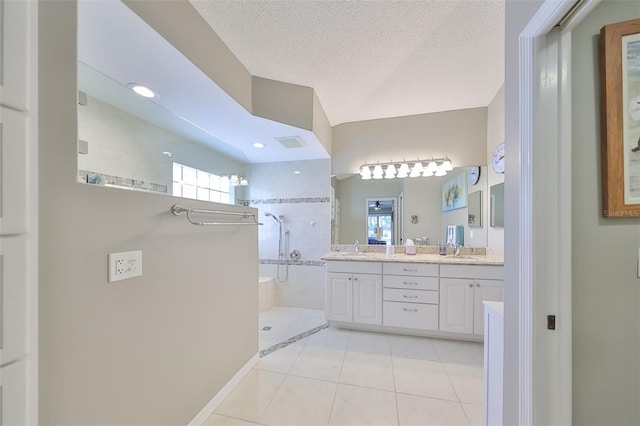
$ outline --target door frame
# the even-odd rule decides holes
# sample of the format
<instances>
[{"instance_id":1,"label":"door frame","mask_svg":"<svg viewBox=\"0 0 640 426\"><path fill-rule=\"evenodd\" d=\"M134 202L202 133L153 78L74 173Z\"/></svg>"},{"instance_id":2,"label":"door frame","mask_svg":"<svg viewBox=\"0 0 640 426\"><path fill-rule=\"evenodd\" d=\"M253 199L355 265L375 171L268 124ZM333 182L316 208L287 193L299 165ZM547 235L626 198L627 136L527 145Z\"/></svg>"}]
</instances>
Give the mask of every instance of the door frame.
<instances>
[{"instance_id":1,"label":"door frame","mask_svg":"<svg viewBox=\"0 0 640 426\"><path fill-rule=\"evenodd\" d=\"M601 0L586 0L573 11L576 0L545 0L519 35L519 130L520 152L517 174L519 198L509 202L509 208L518 209L518 234L510 236L519 243L517 275L506 276L508 280L519 283L518 304L518 424L534 424L542 413L546 411L544 422L548 424L572 424L571 284L571 200L561 194L571 194L571 31ZM558 179L556 185L548 185L548 175L540 172L540 159L546 159L555 158L555 164L547 164ZM542 194L556 202L541 215L541 207L533 202ZM550 314L558 316L558 326L555 332L546 330L545 317ZM554 81L539 79L554 60L556 65ZM549 252L558 255L550 272L546 261ZM559 33L547 42L547 35L561 22ZM533 378L534 369L542 373Z\"/></svg>"}]
</instances>

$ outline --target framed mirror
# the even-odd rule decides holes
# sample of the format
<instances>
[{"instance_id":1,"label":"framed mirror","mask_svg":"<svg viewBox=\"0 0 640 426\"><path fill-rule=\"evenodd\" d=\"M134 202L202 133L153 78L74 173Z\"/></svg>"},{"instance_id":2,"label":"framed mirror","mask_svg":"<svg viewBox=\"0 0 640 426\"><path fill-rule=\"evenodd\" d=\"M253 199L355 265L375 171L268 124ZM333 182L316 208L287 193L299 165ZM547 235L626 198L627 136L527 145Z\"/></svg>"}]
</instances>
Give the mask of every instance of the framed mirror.
<instances>
[{"instance_id":1,"label":"framed mirror","mask_svg":"<svg viewBox=\"0 0 640 426\"><path fill-rule=\"evenodd\" d=\"M490 191L490 227L504 227L504 182L496 185L491 186Z\"/></svg>"},{"instance_id":2,"label":"framed mirror","mask_svg":"<svg viewBox=\"0 0 640 426\"><path fill-rule=\"evenodd\" d=\"M471 228L482 228L482 191L477 191L468 195L468 226Z\"/></svg>"}]
</instances>

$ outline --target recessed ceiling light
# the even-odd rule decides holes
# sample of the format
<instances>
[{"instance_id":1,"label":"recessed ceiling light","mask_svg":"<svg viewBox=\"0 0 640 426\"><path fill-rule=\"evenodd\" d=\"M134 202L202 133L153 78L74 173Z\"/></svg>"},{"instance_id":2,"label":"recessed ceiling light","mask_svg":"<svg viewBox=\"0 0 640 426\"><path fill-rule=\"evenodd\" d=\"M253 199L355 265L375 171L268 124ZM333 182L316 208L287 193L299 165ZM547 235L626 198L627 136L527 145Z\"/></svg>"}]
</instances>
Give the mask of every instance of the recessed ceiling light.
<instances>
[{"instance_id":1,"label":"recessed ceiling light","mask_svg":"<svg viewBox=\"0 0 640 426\"><path fill-rule=\"evenodd\" d=\"M256 142L251 145L255 148L256 148L260 149L265 147L266 146L262 143L260 142Z\"/></svg>"},{"instance_id":2,"label":"recessed ceiling light","mask_svg":"<svg viewBox=\"0 0 640 426\"><path fill-rule=\"evenodd\" d=\"M170 158L171 158L173 154L171 154L173 153L168 151L164 151L161 153Z\"/></svg>"},{"instance_id":3,"label":"recessed ceiling light","mask_svg":"<svg viewBox=\"0 0 640 426\"><path fill-rule=\"evenodd\" d=\"M157 97L157 94L151 89L143 85L136 83L129 83L127 86L133 90L137 94L146 98L153 98Z\"/></svg>"},{"instance_id":4,"label":"recessed ceiling light","mask_svg":"<svg viewBox=\"0 0 640 426\"><path fill-rule=\"evenodd\" d=\"M293 173L297 175L297 174L301 174L301 171L297 170L296 169Z\"/></svg>"}]
</instances>

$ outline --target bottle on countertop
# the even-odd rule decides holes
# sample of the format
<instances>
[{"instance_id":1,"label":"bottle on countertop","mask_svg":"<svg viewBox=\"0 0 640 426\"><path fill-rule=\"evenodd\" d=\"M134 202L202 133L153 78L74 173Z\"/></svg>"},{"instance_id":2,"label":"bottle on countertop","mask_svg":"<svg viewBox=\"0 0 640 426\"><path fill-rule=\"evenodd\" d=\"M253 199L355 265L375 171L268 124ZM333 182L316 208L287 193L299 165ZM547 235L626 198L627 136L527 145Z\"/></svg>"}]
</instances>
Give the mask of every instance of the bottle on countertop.
<instances>
[{"instance_id":1,"label":"bottle on countertop","mask_svg":"<svg viewBox=\"0 0 640 426\"><path fill-rule=\"evenodd\" d=\"M446 255L446 246L442 241L438 241L439 249L439 254L442 255Z\"/></svg>"},{"instance_id":2,"label":"bottle on countertop","mask_svg":"<svg viewBox=\"0 0 640 426\"><path fill-rule=\"evenodd\" d=\"M387 256L394 254L394 246L387 242L385 250Z\"/></svg>"}]
</instances>

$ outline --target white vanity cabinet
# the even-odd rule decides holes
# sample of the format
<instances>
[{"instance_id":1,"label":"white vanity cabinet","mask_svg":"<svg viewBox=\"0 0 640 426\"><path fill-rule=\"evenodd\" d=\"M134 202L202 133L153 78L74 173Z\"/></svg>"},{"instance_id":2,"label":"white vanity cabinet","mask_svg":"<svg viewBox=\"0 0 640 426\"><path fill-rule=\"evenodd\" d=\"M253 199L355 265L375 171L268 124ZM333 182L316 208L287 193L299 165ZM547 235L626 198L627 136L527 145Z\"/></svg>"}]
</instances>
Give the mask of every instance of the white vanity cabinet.
<instances>
[{"instance_id":1,"label":"white vanity cabinet","mask_svg":"<svg viewBox=\"0 0 640 426\"><path fill-rule=\"evenodd\" d=\"M383 263L383 326L428 330L438 330L438 272L439 268L437 264L397 263Z\"/></svg>"},{"instance_id":2,"label":"white vanity cabinet","mask_svg":"<svg viewBox=\"0 0 640 426\"><path fill-rule=\"evenodd\" d=\"M440 300L439 331L480 335L484 333L483 326L484 318L483 301L503 301L504 275L502 266L456 265L440 265Z\"/></svg>"},{"instance_id":3,"label":"white vanity cabinet","mask_svg":"<svg viewBox=\"0 0 640 426\"><path fill-rule=\"evenodd\" d=\"M382 325L382 264L378 262L329 262L327 264L327 320L359 324L376 325Z\"/></svg>"}]
</instances>

